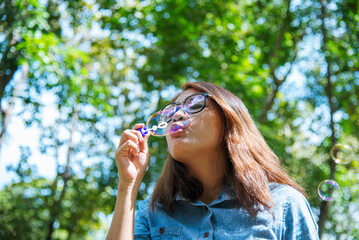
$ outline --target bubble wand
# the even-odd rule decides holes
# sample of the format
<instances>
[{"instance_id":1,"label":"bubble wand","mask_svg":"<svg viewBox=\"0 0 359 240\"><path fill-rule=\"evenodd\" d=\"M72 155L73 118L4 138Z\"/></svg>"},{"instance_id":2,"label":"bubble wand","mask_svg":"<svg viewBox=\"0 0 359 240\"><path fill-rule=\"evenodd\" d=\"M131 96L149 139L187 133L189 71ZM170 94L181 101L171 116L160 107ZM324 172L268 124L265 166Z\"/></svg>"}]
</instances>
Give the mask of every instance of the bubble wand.
<instances>
[{"instance_id":1,"label":"bubble wand","mask_svg":"<svg viewBox=\"0 0 359 240\"><path fill-rule=\"evenodd\" d=\"M181 121L181 124L175 126L171 128L171 130L167 132L165 130L170 121L167 122L163 120L163 111L162 111L154 113L150 116L145 126L139 129L136 129L141 133L143 137L149 134L156 136L163 136L169 134L170 132L174 132L187 126L190 122L190 117L191 116L187 115L187 119L185 121Z\"/></svg>"},{"instance_id":2,"label":"bubble wand","mask_svg":"<svg viewBox=\"0 0 359 240\"><path fill-rule=\"evenodd\" d=\"M163 136L167 133L165 133L165 128L167 127L168 123L162 120L162 111L160 111L153 114L149 117L147 122L146 122L145 126L136 130L140 131L143 137L149 134L157 136Z\"/></svg>"},{"instance_id":3,"label":"bubble wand","mask_svg":"<svg viewBox=\"0 0 359 240\"><path fill-rule=\"evenodd\" d=\"M140 131L143 137L150 133L152 134L150 135L154 135L156 134L156 131L159 130L166 128L167 124L166 122L161 122L157 125L159 126L155 125L154 125L150 128L149 128L145 126L137 130ZM157 136L163 136L161 135L156 135Z\"/></svg>"}]
</instances>

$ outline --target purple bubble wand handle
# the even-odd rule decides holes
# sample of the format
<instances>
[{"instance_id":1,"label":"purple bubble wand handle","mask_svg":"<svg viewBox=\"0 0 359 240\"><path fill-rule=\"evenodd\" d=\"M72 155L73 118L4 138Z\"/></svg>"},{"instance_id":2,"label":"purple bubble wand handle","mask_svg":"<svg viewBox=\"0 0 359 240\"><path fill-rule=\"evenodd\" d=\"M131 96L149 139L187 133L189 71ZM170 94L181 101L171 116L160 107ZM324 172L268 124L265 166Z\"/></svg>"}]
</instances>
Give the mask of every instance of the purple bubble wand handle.
<instances>
[{"instance_id":1,"label":"purple bubble wand handle","mask_svg":"<svg viewBox=\"0 0 359 240\"><path fill-rule=\"evenodd\" d=\"M143 137L147 135L149 132L148 128L147 127L143 127L139 129L136 129L141 132L139 133L141 133Z\"/></svg>"}]
</instances>

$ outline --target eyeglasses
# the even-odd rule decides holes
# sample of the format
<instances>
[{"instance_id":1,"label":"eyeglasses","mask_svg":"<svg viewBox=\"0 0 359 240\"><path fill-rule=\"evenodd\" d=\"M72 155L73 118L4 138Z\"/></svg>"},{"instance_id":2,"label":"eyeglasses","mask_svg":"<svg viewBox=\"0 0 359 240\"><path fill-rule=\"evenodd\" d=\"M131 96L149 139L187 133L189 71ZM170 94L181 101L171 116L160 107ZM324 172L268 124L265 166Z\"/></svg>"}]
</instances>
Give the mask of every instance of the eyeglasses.
<instances>
[{"instance_id":1,"label":"eyeglasses","mask_svg":"<svg viewBox=\"0 0 359 240\"><path fill-rule=\"evenodd\" d=\"M198 93L189 96L183 101L176 103L178 102L173 102L168 104L164 107L162 108L160 117L161 121L168 123L172 120L173 115L182 107L184 111L190 114L198 113L199 112L203 110L206 104L206 98L212 96L208 93Z\"/></svg>"}]
</instances>

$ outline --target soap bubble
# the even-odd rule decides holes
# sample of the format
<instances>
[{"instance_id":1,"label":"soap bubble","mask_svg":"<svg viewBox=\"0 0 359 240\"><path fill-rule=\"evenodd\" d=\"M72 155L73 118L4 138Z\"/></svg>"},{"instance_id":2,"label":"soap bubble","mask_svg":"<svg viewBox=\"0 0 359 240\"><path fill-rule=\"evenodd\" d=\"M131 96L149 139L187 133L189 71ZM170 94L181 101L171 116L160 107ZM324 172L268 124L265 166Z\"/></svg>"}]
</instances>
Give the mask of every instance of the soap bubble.
<instances>
[{"instance_id":1,"label":"soap bubble","mask_svg":"<svg viewBox=\"0 0 359 240\"><path fill-rule=\"evenodd\" d=\"M330 152L332 159L338 164L347 164L354 160L355 159L355 155L352 149L349 145L337 144L333 146Z\"/></svg>"},{"instance_id":2,"label":"soap bubble","mask_svg":"<svg viewBox=\"0 0 359 240\"><path fill-rule=\"evenodd\" d=\"M340 189L339 185L336 181L332 180L325 180L319 184L318 189L318 193L321 199L325 201L332 201L340 195Z\"/></svg>"},{"instance_id":3,"label":"soap bubble","mask_svg":"<svg viewBox=\"0 0 359 240\"><path fill-rule=\"evenodd\" d=\"M171 121L167 122L163 120L163 117L166 112L164 111L160 111L151 115L146 123L146 131L148 131L151 135L158 136L164 136L168 134L172 131L172 132L177 130L190 124L190 114L186 113L182 113L187 115L183 121L180 120L178 121L179 125L178 125L170 131L166 131L166 128ZM148 132L144 133L147 134L147 133Z\"/></svg>"},{"instance_id":4,"label":"soap bubble","mask_svg":"<svg viewBox=\"0 0 359 240\"><path fill-rule=\"evenodd\" d=\"M150 131L151 135L158 136L163 136L167 133L165 133L165 128L167 127L168 123L161 120L161 112L156 112L150 116L146 124L147 129Z\"/></svg>"}]
</instances>

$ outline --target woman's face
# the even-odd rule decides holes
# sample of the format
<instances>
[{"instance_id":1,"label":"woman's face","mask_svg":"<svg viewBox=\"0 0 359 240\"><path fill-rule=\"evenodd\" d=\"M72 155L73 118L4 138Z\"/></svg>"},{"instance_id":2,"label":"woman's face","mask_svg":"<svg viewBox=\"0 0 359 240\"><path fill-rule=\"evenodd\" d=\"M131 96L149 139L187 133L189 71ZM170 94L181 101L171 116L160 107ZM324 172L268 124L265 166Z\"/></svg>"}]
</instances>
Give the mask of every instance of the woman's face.
<instances>
[{"instance_id":1,"label":"woman's face","mask_svg":"<svg viewBox=\"0 0 359 240\"><path fill-rule=\"evenodd\" d=\"M166 138L168 145L169 152L174 159L181 162L185 161L190 158L202 153L207 154L213 151L219 151L221 148L222 119L219 111L215 106L213 101L207 96L205 108L201 111L190 115L181 108L173 115L171 122L167 125L166 130L167 133ZM181 102L191 95L200 92L191 88L181 93L176 100L176 102ZM170 131L176 129L176 125L183 127L176 131ZM189 124L187 126L185 122L189 120Z\"/></svg>"}]
</instances>

